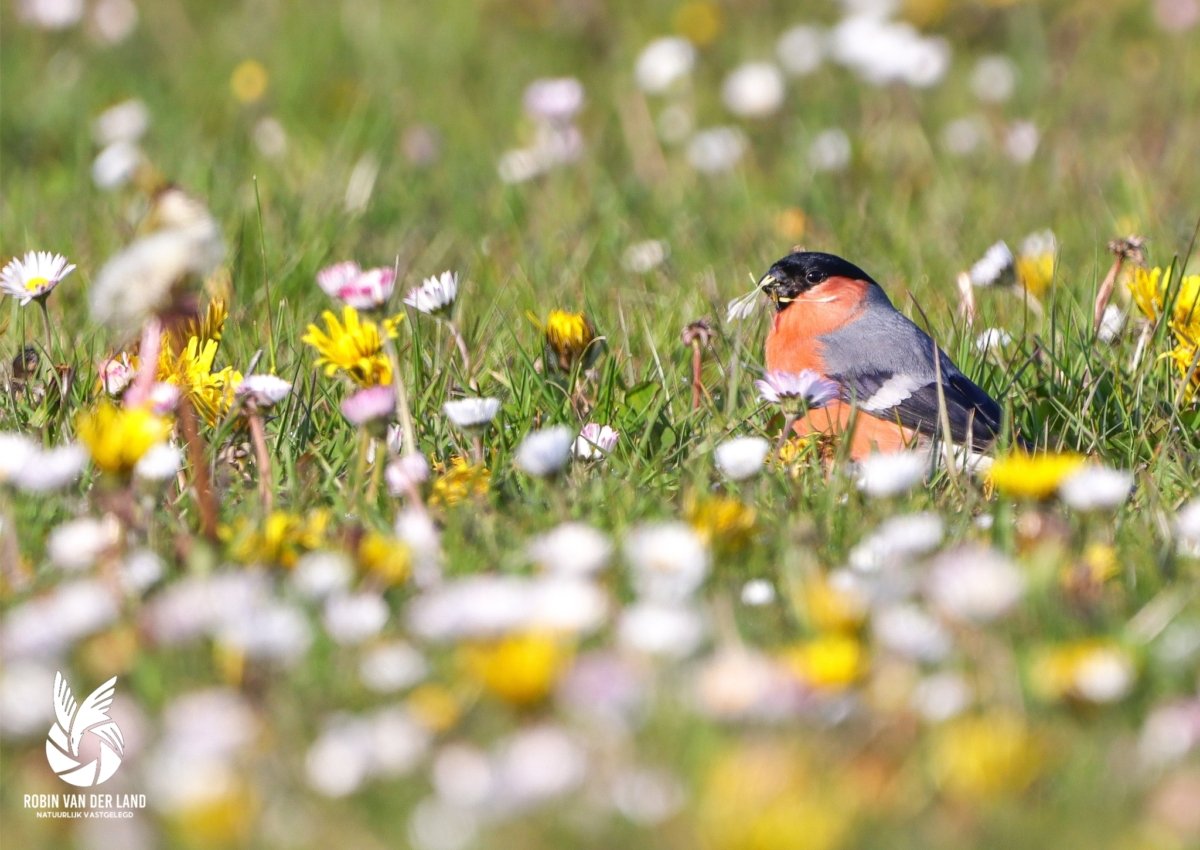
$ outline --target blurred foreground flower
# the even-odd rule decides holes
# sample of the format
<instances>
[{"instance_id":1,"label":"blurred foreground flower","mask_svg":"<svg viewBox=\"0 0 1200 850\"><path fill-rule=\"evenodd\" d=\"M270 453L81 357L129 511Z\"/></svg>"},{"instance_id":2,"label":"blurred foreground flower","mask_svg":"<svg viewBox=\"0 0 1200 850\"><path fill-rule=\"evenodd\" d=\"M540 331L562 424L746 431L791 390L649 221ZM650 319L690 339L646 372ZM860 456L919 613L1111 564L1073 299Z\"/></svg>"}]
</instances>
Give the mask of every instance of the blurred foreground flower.
<instances>
[{"instance_id":1,"label":"blurred foreground flower","mask_svg":"<svg viewBox=\"0 0 1200 850\"><path fill-rule=\"evenodd\" d=\"M35 300L44 300L56 286L76 268L74 264L67 263L66 257L48 252L30 252L26 253L23 259L14 258L0 270L0 290L17 299L22 307Z\"/></svg>"},{"instance_id":2,"label":"blurred foreground flower","mask_svg":"<svg viewBox=\"0 0 1200 850\"><path fill-rule=\"evenodd\" d=\"M648 94L664 94L675 88L681 88L691 73L695 63L696 51L692 43L685 38L673 36L656 39L649 43L638 56L634 71L635 78L640 88Z\"/></svg>"},{"instance_id":3,"label":"blurred foreground flower","mask_svg":"<svg viewBox=\"0 0 1200 850\"><path fill-rule=\"evenodd\" d=\"M766 456L770 449L769 441L759 437L737 437L719 444L714 451L715 462L718 469L725 477L735 481L741 481L755 476L761 472Z\"/></svg>"},{"instance_id":4,"label":"blurred foreground flower","mask_svg":"<svg viewBox=\"0 0 1200 850\"><path fill-rule=\"evenodd\" d=\"M742 548L748 543L756 525L756 511L750 506L735 498L717 495L707 495L691 499L685 509L686 518L701 540L710 547L725 553L736 551Z\"/></svg>"},{"instance_id":5,"label":"blurred foreground flower","mask_svg":"<svg viewBox=\"0 0 1200 850\"><path fill-rule=\"evenodd\" d=\"M488 692L504 701L519 707L534 705L545 699L569 664L572 654L569 646L562 639L546 633L528 632L507 636L494 641L469 644L461 650L462 659L468 674Z\"/></svg>"},{"instance_id":6,"label":"blurred foreground flower","mask_svg":"<svg viewBox=\"0 0 1200 850\"><path fill-rule=\"evenodd\" d=\"M385 421L396 411L396 395L390 386L381 385L360 389L344 398L341 404L341 412L348 422L359 427L379 425L378 429L382 434L382 425L378 424Z\"/></svg>"},{"instance_id":7,"label":"blurred foreground flower","mask_svg":"<svg viewBox=\"0 0 1200 850\"><path fill-rule=\"evenodd\" d=\"M568 522L559 525L547 532L531 540L526 549L527 557L548 572L564 576L585 576L598 572L606 566L612 554L612 544L603 533L588 525L576 522Z\"/></svg>"},{"instance_id":8,"label":"blurred foreground flower","mask_svg":"<svg viewBox=\"0 0 1200 850\"><path fill-rule=\"evenodd\" d=\"M407 581L411 572L411 553L405 544L394 537L370 530L362 538L358 545L358 562L364 573L386 587L400 585Z\"/></svg>"},{"instance_id":9,"label":"blurred foreground flower","mask_svg":"<svg viewBox=\"0 0 1200 850\"><path fill-rule=\"evenodd\" d=\"M386 319L379 323L361 318L354 307L345 305L341 321L330 311L323 312L322 316L328 331L324 332L312 323L301 340L318 351L317 365L324 366L325 374L330 376L340 371L344 372L359 386L366 387L392 384L392 364L383 349L383 340L397 338L397 327L403 319L402 315Z\"/></svg>"},{"instance_id":10,"label":"blurred foreground flower","mask_svg":"<svg viewBox=\"0 0 1200 850\"><path fill-rule=\"evenodd\" d=\"M1059 488L1060 496L1065 504L1077 511L1115 511L1128 500L1134 481L1133 473L1102 466L1087 465L1078 469L1063 480Z\"/></svg>"},{"instance_id":11,"label":"blurred foreground flower","mask_svg":"<svg viewBox=\"0 0 1200 850\"><path fill-rule=\"evenodd\" d=\"M785 651L782 660L804 684L814 689L836 691L845 689L855 683L866 671L867 661L863 647L857 639L849 635L832 633L818 636Z\"/></svg>"},{"instance_id":12,"label":"blurred foreground flower","mask_svg":"<svg viewBox=\"0 0 1200 850\"><path fill-rule=\"evenodd\" d=\"M1016 263L1016 275L1018 281L1024 289L1038 299L1044 298L1053 280L1058 247L1056 237L1052 231L1044 230L1027 236L1022 243Z\"/></svg>"},{"instance_id":13,"label":"blurred foreground flower","mask_svg":"<svg viewBox=\"0 0 1200 850\"><path fill-rule=\"evenodd\" d=\"M1136 679L1136 669L1132 658L1127 651L1107 640L1084 640L1045 649L1039 652L1032 663L1031 676L1033 689L1047 700L1071 699L1091 703L1109 703L1119 701L1129 693Z\"/></svg>"},{"instance_id":14,"label":"blurred foreground flower","mask_svg":"<svg viewBox=\"0 0 1200 850\"><path fill-rule=\"evenodd\" d=\"M859 490L872 497L883 498L900 495L907 492L923 480L929 465L929 458L923 453L914 451L882 454L874 452L859 462L856 482Z\"/></svg>"},{"instance_id":15,"label":"blurred foreground flower","mask_svg":"<svg viewBox=\"0 0 1200 850\"><path fill-rule=\"evenodd\" d=\"M688 525L677 521L637 526L629 532L624 541L623 552L633 571L632 582L639 595L661 601L675 602L686 599L703 583L709 570L710 556L702 538Z\"/></svg>"},{"instance_id":16,"label":"blurred foreground flower","mask_svg":"<svg viewBox=\"0 0 1200 850\"><path fill-rule=\"evenodd\" d=\"M953 797L971 801L988 801L1024 791L1037 777L1043 761L1042 748L1023 720L1019 716L997 709L981 715L962 717L936 729L931 747L931 768L938 783L944 792Z\"/></svg>"},{"instance_id":17,"label":"blurred foreground flower","mask_svg":"<svg viewBox=\"0 0 1200 850\"><path fill-rule=\"evenodd\" d=\"M979 287L984 287L1009 283L1015 280L1015 259L1008 245L1002 241L998 241L988 248L983 257L972 265L968 273L972 285Z\"/></svg>"},{"instance_id":18,"label":"blurred foreground flower","mask_svg":"<svg viewBox=\"0 0 1200 850\"><path fill-rule=\"evenodd\" d=\"M1081 469L1086 461L1083 456L1072 453L1041 453L1035 454L1018 451L996 458L987 474L987 482L1003 495L1036 499L1045 499L1055 494L1066 479Z\"/></svg>"},{"instance_id":19,"label":"blurred foreground flower","mask_svg":"<svg viewBox=\"0 0 1200 850\"><path fill-rule=\"evenodd\" d=\"M317 283L324 292L356 310L368 311L382 308L391 297L395 284L395 272L392 268L382 267L363 270L357 263L346 261L323 268L316 276Z\"/></svg>"},{"instance_id":20,"label":"blurred foreground flower","mask_svg":"<svg viewBox=\"0 0 1200 850\"><path fill-rule=\"evenodd\" d=\"M525 473L537 477L547 477L556 474L567 464L576 435L573 429L561 425L530 432L520 443L514 456L514 465Z\"/></svg>"},{"instance_id":21,"label":"blurred foreground flower","mask_svg":"<svg viewBox=\"0 0 1200 850\"><path fill-rule=\"evenodd\" d=\"M152 447L165 441L173 429L171 423L143 407L118 408L104 400L91 411L80 413L76 420L76 434L87 449L94 465L102 471L126 477L131 475L137 463Z\"/></svg>"},{"instance_id":22,"label":"blurred foreground flower","mask_svg":"<svg viewBox=\"0 0 1200 850\"><path fill-rule=\"evenodd\" d=\"M273 511L257 527L244 517L238 518L232 526L221 528L221 536L229 545L230 556L242 563L293 568L304 553L319 549L324 545L330 517L328 511L319 509L305 515L284 511Z\"/></svg>"}]
</instances>

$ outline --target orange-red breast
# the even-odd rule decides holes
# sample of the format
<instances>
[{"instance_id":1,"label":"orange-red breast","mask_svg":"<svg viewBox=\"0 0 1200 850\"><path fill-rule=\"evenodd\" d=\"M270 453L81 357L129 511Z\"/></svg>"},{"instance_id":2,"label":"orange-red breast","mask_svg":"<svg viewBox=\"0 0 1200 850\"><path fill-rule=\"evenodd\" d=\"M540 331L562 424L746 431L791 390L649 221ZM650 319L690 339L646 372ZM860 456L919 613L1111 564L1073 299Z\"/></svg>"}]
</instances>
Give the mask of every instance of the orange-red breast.
<instances>
[{"instance_id":1,"label":"orange-red breast","mask_svg":"<svg viewBox=\"0 0 1200 850\"><path fill-rule=\"evenodd\" d=\"M810 411L794 424L797 434L833 434L848 437L850 458L860 459L873 451L895 451L928 441L941 430L940 406L944 405L952 442L979 452L987 449L1000 434L1002 411L997 402L965 376L926 333L895 309L881 287L861 269L839 257L826 253L796 252L776 262L759 281L759 287L771 297L776 309L766 343L766 370L793 373L808 369L839 384L840 397L826 406Z\"/></svg>"}]
</instances>

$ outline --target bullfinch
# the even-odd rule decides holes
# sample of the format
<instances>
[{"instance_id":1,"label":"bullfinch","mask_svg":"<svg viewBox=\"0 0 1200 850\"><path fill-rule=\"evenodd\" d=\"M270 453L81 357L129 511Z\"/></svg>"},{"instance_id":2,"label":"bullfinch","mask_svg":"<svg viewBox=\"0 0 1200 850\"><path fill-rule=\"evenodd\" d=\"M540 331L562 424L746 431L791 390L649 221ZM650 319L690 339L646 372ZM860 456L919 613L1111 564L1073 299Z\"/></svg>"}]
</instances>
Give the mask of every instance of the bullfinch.
<instances>
[{"instance_id":1,"label":"bullfinch","mask_svg":"<svg viewBox=\"0 0 1200 850\"><path fill-rule=\"evenodd\" d=\"M839 384L840 397L824 407L808 411L794 426L796 433L836 435L849 440L849 456L856 461L875 451L888 452L926 444L941 431L943 405L952 442L975 452L985 452L1000 434L1002 411L996 401L963 374L927 334L896 310L882 288L863 270L834 254L801 251L788 255L771 266L757 286L771 298L775 311L765 350L766 370L794 373L809 369Z\"/></svg>"}]
</instances>

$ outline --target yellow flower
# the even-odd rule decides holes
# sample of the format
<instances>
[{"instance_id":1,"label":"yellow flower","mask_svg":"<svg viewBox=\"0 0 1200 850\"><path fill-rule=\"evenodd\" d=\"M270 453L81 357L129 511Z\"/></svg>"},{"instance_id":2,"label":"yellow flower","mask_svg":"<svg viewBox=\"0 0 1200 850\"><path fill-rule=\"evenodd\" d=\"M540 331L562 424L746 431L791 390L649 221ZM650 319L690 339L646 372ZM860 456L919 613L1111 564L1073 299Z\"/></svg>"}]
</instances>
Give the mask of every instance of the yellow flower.
<instances>
[{"instance_id":1,"label":"yellow flower","mask_svg":"<svg viewBox=\"0 0 1200 850\"><path fill-rule=\"evenodd\" d=\"M1030 672L1032 689L1044 699L1055 701L1067 699L1093 703L1108 703L1118 701L1128 694L1134 683L1136 675L1134 662L1129 653L1109 640L1082 640L1042 649L1033 660Z\"/></svg>"},{"instance_id":2,"label":"yellow flower","mask_svg":"<svg viewBox=\"0 0 1200 850\"><path fill-rule=\"evenodd\" d=\"M1119 567L1114 547L1106 544L1089 544L1078 561L1063 568L1060 574L1060 585L1065 592L1077 599L1086 600L1099 592L1118 572Z\"/></svg>"},{"instance_id":3,"label":"yellow flower","mask_svg":"<svg viewBox=\"0 0 1200 850\"><path fill-rule=\"evenodd\" d=\"M861 595L849 589L835 586L823 577L806 583L804 590L804 601L809 620L814 627L823 632L855 632L862 624L866 615L866 604Z\"/></svg>"},{"instance_id":4,"label":"yellow flower","mask_svg":"<svg viewBox=\"0 0 1200 850\"><path fill-rule=\"evenodd\" d=\"M184 347L176 352L165 335L159 357L157 374L158 380L178 387L209 424L214 424L220 416L227 412L233 402L236 388L242 381L242 374L230 367L213 372L215 358L219 347L219 340L210 338L202 340L195 336L190 337Z\"/></svg>"},{"instance_id":5,"label":"yellow flower","mask_svg":"<svg viewBox=\"0 0 1200 850\"><path fill-rule=\"evenodd\" d=\"M585 314L554 309L548 314L544 328L547 350L547 362L564 372L570 372L574 365L582 360L586 366L598 353L598 345L592 345L596 340L596 331ZM554 361L550 362L550 353L554 354Z\"/></svg>"},{"instance_id":6,"label":"yellow flower","mask_svg":"<svg viewBox=\"0 0 1200 850\"><path fill-rule=\"evenodd\" d=\"M1016 274L1019 281L1026 291L1038 298L1043 298L1053 280L1055 261L1054 253L1042 253L1034 255L1023 255L1017 258L1016 265Z\"/></svg>"},{"instance_id":7,"label":"yellow flower","mask_svg":"<svg viewBox=\"0 0 1200 850\"><path fill-rule=\"evenodd\" d=\"M1182 333L1195 337L1200 337L1200 274L1185 275L1181 280L1175 299L1172 312L1172 326L1178 335Z\"/></svg>"},{"instance_id":8,"label":"yellow flower","mask_svg":"<svg viewBox=\"0 0 1200 850\"><path fill-rule=\"evenodd\" d=\"M838 691L850 686L860 679L866 669L866 657L862 646L855 638L842 634L824 634L811 639L784 652L783 661L793 673L805 683L816 689Z\"/></svg>"},{"instance_id":9,"label":"yellow flower","mask_svg":"<svg viewBox=\"0 0 1200 850\"><path fill-rule=\"evenodd\" d=\"M362 569L369 575L390 586L404 583L410 574L411 556L409 549L402 541L390 536L371 531L364 535L358 546L358 562Z\"/></svg>"},{"instance_id":10,"label":"yellow flower","mask_svg":"<svg viewBox=\"0 0 1200 850\"><path fill-rule=\"evenodd\" d=\"M177 337L182 343L193 337L197 338L202 342L210 340L219 343L223 337L223 329L227 319L228 313L225 301L221 298L213 298L208 302L205 313L202 317L190 319L184 324L182 333Z\"/></svg>"},{"instance_id":11,"label":"yellow flower","mask_svg":"<svg viewBox=\"0 0 1200 850\"><path fill-rule=\"evenodd\" d=\"M1200 389L1200 360L1197 359L1200 352L1200 343L1193 339L1181 336L1175 347L1167 355L1174 362L1182 377L1187 379L1190 374L1189 384L1185 391L1186 398L1191 399Z\"/></svg>"},{"instance_id":12,"label":"yellow flower","mask_svg":"<svg viewBox=\"0 0 1200 850\"><path fill-rule=\"evenodd\" d=\"M451 459L449 469L444 464L434 463L434 471L439 474L431 486L430 505L449 507L460 503L471 497L483 497L488 493L490 486L490 471L486 466L470 464L465 458L455 456Z\"/></svg>"},{"instance_id":13,"label":"yellow flower","mask_svg":"<svg viewBox=\"0 0 1200 850\"><path fill-rule=\"evenodd\" d=\"M236 66L230 78L230 88L235 98L242 103L252 103L262 98L266 91L269 80L269 75L265 67L259 62L252 59L242 61Z\"/></svg>"},{"instance_id":14,"label":"yellow flower","mask_svg":"<svg viewBox=\"0 0 1200 850\"><path fill-rule=\"evenodd\" d=\"M753 508L734 498L716 495L690 499L685 509L686 519L706 544L714 548L726 551L735 551L747 544L756 526L756 512Z\"/></svg>"},{"instance_id":15,"label":"yellow flower","mask_svg":"<svg viewBox=\"0 0 1200 850\"><path fill-rule=\"evenodd\" d=\"M106 401L100 403L93 411L81 413L76 420L76 435L88 450L93 463L104 472L128 476L142 456L152 447L166 440L172 429L171 423L143 407L118 408Z\"/></svg>"},{"instance_id":16,"label":"yellow flower","mask_svg":"<svg viewBox=\"0 0 1200 850\"><path fill-rule=\"evenodd\" d=\"M782 239L795 242L803 238L808 229L808 218L804 211L797 207L788 207L779 212L775 219L775 227L777 232Z\"/></svg>"},{"instance_id":17,"label":"yellow flower","mask_svg":"<svg viewBox=\"0 0 1200 850\"><path fill-rule=\"evenodd\" d=\"M220 765L213 774L205 774L210 782L201 790L191 789L175 803L175 807L165 815L165 821L169 831L175 838L173 845L197 848L245 846L257 820L259 804L255 791L245 776L231 767Z\"/></svg>"},{"instance_id":18,"label":"yellow flower","mask_svg":"<svg viewBox=\"0 0 1200 850\"><path fill-rule=\"evenodd\" d=\"M443 732L453 728L461 715L461 707L457 698L444 686L430 682L415 688L409 695L406 701L406 706L414 718L427 729L434 732Z\"/></svg>"},{"instance_id":19,"label":"yellow flower","mask_svg":"<svg viewBox=\"0 0 1200 850\"><path fill-rule=\"evenodd\" d=\"M524 707L536 704L544 700L567 667L571 657L571 648L560 639L546 633L527 633L507 636L494 641L473 644L463 648L462 657L467 673L489 693L515 706Z\"/></svg>"},{"instance_id":20,"label":"yellow flower","mask_svg":"<svg viewBox=\"0 0 1200 850\"><path fill-rule=\"evenodd\" d=\"M720 33L723 25L723 18L720 7L712 0L690 0L681 5L676 11L673 18L676 31L695 44L702 47L712 43Z\"/></svg>"},{"instance_id":21,"label":"yellow flower","mask_svg":"<svg viewBox=\"0 0 1200 850\"><path fill-rule=\"evenodd\" d=\"M339 371L345 372L358 386L390 385L392 378L391 360L383 353L383 338L396 339L398 325L403 319L403 314L384 320L380 325L368 319L361 319L357 310L347 305L343 307L342 322L330 310L321 313L327 328L325 333L314 324L310 324L302 340L317 350L319 356L316 364L325 366L325 374L330 376Z\"/></svg>"},{"instance_id":22,"label":"yellow flower","mask_svg":"<svg viewBox=\"0 0 1200 850\"><path fill-rule=\"evenodd\" d=\"M939 728L932 742L931 754L932 770L943 791L953 797L971 800L987 800L1021 792L1031 784L1039 772L1042 762L1041 747L1020 717L1002 710L995 710L983 715L961 717Z\"/></svg>"},{"instance_id":23,"label":"yellow flower","mask_svg":"<svg viewBox=\"0 0 1200 850\"><path fill-rule=\"evenodd\" d=\"M702 846L711 850L833 850L844 845L856 821L859 801L843 775L814 766L806 755L792 746L763 742L744 746L719 755L705 776L697 814L699 821L698 835Z\"/></svg>"},{"instance_id":24,"label":"yellow flower","mask_svg":"<svg viewBox=\"0 0 1200 850\"><path fill-rule=\"evenodd\" d=\"M1165 271L1161 268L1146 269L1140 267L1133 269L1133 276L1126 282L1135 303L1146 318L1153 321L1159 317L1163 309L1167 282L1171 274L1170 266Z\"/></svg>"},{"instance_id":25,"label":"yellow flower","mask_svg":"<svg viewBox=\"0 0 1200 850\"><path fill-rule=\"evenodd\" d=\"M222 539L232 542L230 553L235 560L250 564L276 565L288 568L293 568L303 553L320 548L324 545L329 518L329 511L322 509L310 511L306 516L280 510L273 511L266 519L261 528L252 528L243 517L236 526L222 529Z\"/></svg>"},{"instance_id":26,"label":"yellow flower","mask_svg":"<svg viewBox=\"0 0 1200 850\"><path fill-rule=\"evenodd\" d=\"M1071 453L1049 453L1033 454L1022 452L1016 452L996 458L987 476L988 483L1004 495L1041 499L1048 498L1056 492L1063 480L1084 465L1085 457Z\"/></svg>"}]
</instances>

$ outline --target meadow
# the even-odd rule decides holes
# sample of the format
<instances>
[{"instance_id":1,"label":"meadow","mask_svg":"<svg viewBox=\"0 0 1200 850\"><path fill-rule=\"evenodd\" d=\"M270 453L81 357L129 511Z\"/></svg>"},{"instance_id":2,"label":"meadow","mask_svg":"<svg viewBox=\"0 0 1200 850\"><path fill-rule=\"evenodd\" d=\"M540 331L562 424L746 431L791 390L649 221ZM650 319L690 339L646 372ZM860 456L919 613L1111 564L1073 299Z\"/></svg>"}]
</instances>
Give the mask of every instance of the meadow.
<instances>
[{"instance_id":1,"label":"meadow","mask_svg":"<svg viewBox=\"0 0 1200 850\"><path fill-rule=\"evenodd\" d=\"M649 846L728 850L1054 846L1170 850L1200 846L1200 330L1200 3L1195 0L813 0L342 2L304 4L267 0L10 0L0 13L0 801L0 837L18 848L501 848ZM763 296L741 317L728 307L794 246L837 254L864 268L1006 411L991 470L963 471L916 450L853 464L837 439L784 439L788 413L757 388L772 308ZM43 794L111 793L114 818L46 816ZM90 731L69 728L113 676L116 692Z\"/></svg>"}]
</instances>

